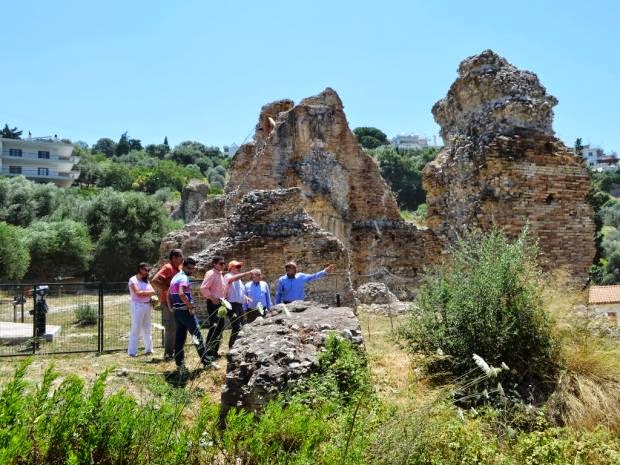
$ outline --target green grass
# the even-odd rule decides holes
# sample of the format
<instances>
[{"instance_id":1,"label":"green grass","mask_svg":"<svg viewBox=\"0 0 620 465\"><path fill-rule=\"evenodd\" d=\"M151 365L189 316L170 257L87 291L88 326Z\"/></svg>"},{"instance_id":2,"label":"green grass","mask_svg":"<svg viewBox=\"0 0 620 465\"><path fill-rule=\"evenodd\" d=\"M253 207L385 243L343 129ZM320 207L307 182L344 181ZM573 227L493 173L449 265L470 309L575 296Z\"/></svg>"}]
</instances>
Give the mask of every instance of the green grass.
<instances>
[{"instance_id":1,"label":"green grass","mask_svg":"<svg viewBox=\"0 0 620 465\"><path fill-rule=\"evenodd\" d=\"M198 371L184 386L172 382L173 363L153 363L147 356L130 359L120 354L55 356L56 367L51 369L48 357L34 357L28 367L11 360L0 369L0 463L9 465L82 463L113 464L190 464L213 463L249 465L302 464L340 465L355 464L418 465L495 464L499 465L546 464L620 465L620 438L613 422L616 404L611 390L604 398L597 396L600 384L581 384L581 394L573 389L576 375L581 380L613 381L620 371L617 345L589 336L587 324L575 318L571 311L575 304L583 302L583 294L550 277L545 277L542 306L553 315L553 333L562 345L563 373L571 383L560 386L549 402L536 408L524 404L486 405L464 410L452 402L462 380L442 386L432 382L420 368L427 363L421 355L410 355L391 329L402 325L408 316L390 317L360 311L360 323L365 342L365 355L341 340L331 338L321 359L319 372L268 405L260 418L244 412L230 411L223 427L219 406L219 395L226 373ZM128 302L120 299L108 302L110 310L126 316L118 330L129 330ZM188 366L198 366L195 351L188 351ZM480 370L473 380L481 384L487 380ZM114 328L109 326L107 335L116 336Z\"/></svg>"}]
</instances>

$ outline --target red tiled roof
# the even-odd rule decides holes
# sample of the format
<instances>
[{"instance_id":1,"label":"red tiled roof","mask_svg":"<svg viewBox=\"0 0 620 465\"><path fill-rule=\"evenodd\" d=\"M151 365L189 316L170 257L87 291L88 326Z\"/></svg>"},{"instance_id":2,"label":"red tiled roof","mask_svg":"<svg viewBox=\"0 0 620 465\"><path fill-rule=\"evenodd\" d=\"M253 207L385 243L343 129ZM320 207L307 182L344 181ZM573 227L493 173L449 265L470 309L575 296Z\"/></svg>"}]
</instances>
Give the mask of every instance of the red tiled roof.
<instances>
[{"instance_id":1,"label":"red tiled roof","mask_svg":"<svg viewBox=\"0 0 620 465\"><path fill-rule=\"evenodd\" d=\"M591 286L589 289L589 296L588 303L591 304L616 303L620 303L620 285L609 285L607 286Z\"/></svg>"}]
</instances>

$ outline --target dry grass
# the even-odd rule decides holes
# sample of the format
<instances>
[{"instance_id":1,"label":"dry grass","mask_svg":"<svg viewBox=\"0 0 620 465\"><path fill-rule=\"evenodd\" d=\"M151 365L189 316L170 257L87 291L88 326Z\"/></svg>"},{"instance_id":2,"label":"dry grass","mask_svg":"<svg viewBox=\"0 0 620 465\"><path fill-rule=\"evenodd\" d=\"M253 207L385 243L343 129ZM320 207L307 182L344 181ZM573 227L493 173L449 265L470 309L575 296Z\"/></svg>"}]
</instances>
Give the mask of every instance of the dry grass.
<instances>
[{"instance_id":1,"label":"dry grass","mask_svg":"<svg viewBox=\"0 0 620 465\"><path fill-rule=\"evenodd\" d=\"M392 328L396 328L406 320L406 315L393 316L391 320L388 316L374 313L368 313L362 305L358 310L358 314L366 348L373 382L379 397L391 404L407 409L414 409L429 402L436 398L439 389L430 385L427 378L423 377L417 363L397 341Z\"/></svg>"},{"instance_id":2,"label":"dry grass","mask_svg":"<svg viewBox=\"0 0 620 465\"><path fill-rule=\"evenodd\" d=\"M404 315L395 316L391 319L386 315L367 313L362 306L359 315L373 381L378 395L388 403L409 411L432 402L438 395L440 388L431 385L418 366L422 367L422 361L416 361L396 339L393 332L408 317ZM49 365L53 363L60 376L54 383L60 383L69 374L77 374L90 384L105 370L111 370L108 380L108 392L114 392L120 389L127 391L143 402L157 398L167 385L171 388L175 387L175 365L173 361L163 362L161 349L156 350L154 357L139 356L131 359L124 351L101 354L85 353L35 356L27 374L28 379L38 382ZM206 396L214 402L219 402L222 387L225 381L226 358L222 357L219 370L205 371L199 369L200 365L196 352L189 344L186 363L193 375L183 388L190 399L200 399ZM0 367L0 386L13 376L15 366L23 359L19 358L4 359ZM125 344L128 321L115 326L115 338L119 338L120 344ZM230 332L226 330L220 350L224 354ZM119 316L123 314L124 306L119 306ZM121 339L116 333L125 332ZM192 410L188 409L187 415L192 415Z\"/></svg>"},{"instance_id":3,"label":"dry grass","mask_svg":"<svg viewBox=\"0 0 620 465\"><path fill-rule=\"evenodd\" d=\"M577 429L593 430L603 425L620 435L620 345L619 341L599 336L592 328L593 320L599 325L605 322L599 318L595 320L586 312L576 312L575 308L581 306L582 310L586 302L585 292L577 290L566 278L565 274L557 273L546 280L544 296L545 306L553 316L555 336L559 345L559 354L564 368L559 378L556 390L549 401L550 413L554 420Z\"/></svg>"},{"instance_id":4,"label":"dry grass","mask_svg":"<svg viewBox=\"0 0 620 465\"><path fill-rule=\"evenodd\" d=\"M110 370L107 383L108 393L124 390L131 394L142 403L154 399L165 393L174 393L177 388L183 389L188 400L207 397L214 402L219 402L221 390L225 380L226 358L222 357L219 370L204 371L193 346L187 345L186 364L191 374L185 383L179 384L178 378L174 361L162 361L163 350L156 350L154 356L129 357L125 352L106 353L99 355L95 353L85 353L54 355L38 355L34 357L27 373L27 379L37 383L42 379L44 371L52 364L59 375L55 382L56 386L69 375L76 374L87 383L92 383L103 371ZM0 365L0 389L13 375L15 368L24 358L3 359ZM229 331L225 331L220 351L223 354L226 348ZM187 409L187 415L193 415L193 410Z\"/></svg>"}]
</instances>

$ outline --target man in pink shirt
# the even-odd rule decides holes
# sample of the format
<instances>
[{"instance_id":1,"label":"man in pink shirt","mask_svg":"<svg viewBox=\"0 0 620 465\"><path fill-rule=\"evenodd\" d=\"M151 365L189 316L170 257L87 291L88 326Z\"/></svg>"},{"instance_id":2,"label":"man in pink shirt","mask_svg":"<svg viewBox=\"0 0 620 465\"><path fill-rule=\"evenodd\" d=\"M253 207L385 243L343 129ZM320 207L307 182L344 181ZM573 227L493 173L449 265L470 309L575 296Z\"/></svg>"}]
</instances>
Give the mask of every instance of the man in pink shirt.
<instances>
[{"instance_id":1,"label":"man in pink shirt","mask_svg":"<svg viewBox=\"0 0 620 465\"><path fill-rule=\"evenodd\" d=\"M222 334L224 329L225 319L218 316L218 309L221 304L221 300L226 298L229 283L249 276L250 272L236 274L227 278L222 275L225 265L225 259L220 255L212 257L212 269L206 273L200 289L202 294L207 300L207 308L209 329L206 342L207 352L207 357L212 361L219 357L218 352Z\"/></svg>"}]
</instances>

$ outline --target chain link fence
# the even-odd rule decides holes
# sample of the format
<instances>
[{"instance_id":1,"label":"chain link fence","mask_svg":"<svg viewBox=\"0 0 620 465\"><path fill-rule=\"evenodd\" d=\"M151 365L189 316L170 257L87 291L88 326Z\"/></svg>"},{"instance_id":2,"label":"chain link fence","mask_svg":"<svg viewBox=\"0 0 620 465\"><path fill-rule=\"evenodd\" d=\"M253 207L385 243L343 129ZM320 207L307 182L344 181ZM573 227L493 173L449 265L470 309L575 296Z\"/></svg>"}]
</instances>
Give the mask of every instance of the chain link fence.
<instances>
[{"instance_id":1,"label":"chain link fence","mask_svg":"<svg viewBox=\"0 0 620 465\"><path fill-rule=\"evenodd\" d=\"M92 283L62 283L0 284L0 357L6 357L24 355L119 351L127 349L129 329L131 324L130 299L127 283ZM160 308L153 310L153 342L155 347L163 347L162 317ZM200 281L192 284L199 319L206 322L206 303L199 291Z\"/></svg>"},{"instance_id":2,"label":"chain link fence","mask_svg":"<svg viewBox=\"0 0 620 465\"><path fill-rule=\"evenodd\" d=\"M131 326L130 299L127 283L111 283L91 282L87 283L50 283L0 284L0 357L7 357L25 355L121 351L127 349L129 331ZM379 268L368 274L360 277L362 282L376 282L385 284L389 292L404 300L411 295L415 280L394 275L384 268ZM199 292L200 281L193 281L192 285L197 317L204 327L207 321L206 301ZM153 343L156 348L163 347L164 331L161 310L157 307L153 312ZM344 286L347 280L345 273L334 273L335 287ZM383 311L391 318L400 312L389 302ZM340 305L341 294L336 291L332 305Z\"/></svg>"}]
</instances>

